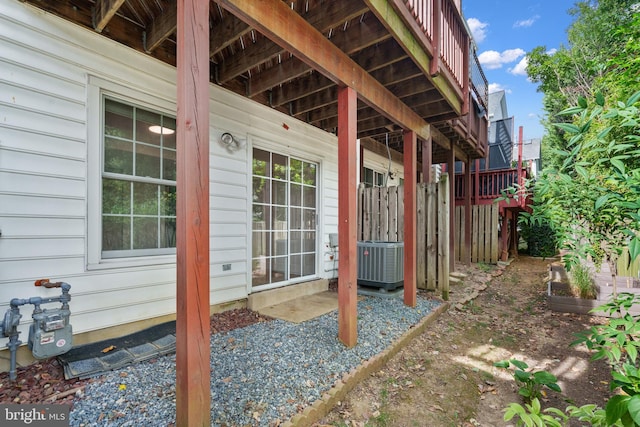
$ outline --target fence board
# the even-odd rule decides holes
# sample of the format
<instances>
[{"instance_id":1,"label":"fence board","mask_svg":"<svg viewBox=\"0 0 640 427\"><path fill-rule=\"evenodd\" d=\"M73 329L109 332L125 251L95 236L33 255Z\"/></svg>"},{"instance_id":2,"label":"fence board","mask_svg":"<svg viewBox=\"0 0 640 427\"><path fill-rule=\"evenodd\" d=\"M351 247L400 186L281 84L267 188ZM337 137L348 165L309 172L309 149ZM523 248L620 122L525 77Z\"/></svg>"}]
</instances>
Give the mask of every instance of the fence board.
<instances>
[{"instance_id":1,"label":"fence board","mask_svg":"<svg viewBox=\"0 0 640 427\"><path fill-rule=\"evenodd\" d=\"M491 248L490 263L497 263L499 259L499 235L498 231L499 217L499 207L497 203L494 203L490 205L491 207L491 221L489 230L491 233L490 240L491 238Z\"/></svg>"},{"instance_id":2,"label":"fence board","mask_svg":"<svg viewBox=\"0 0 640 427\"><path fill-rule=\"evenodd\" d=\"M444 300L449 300L449 261L450 257L449 242L449 195L448 174L442 174L438 185L438 214L437 218L438 236L438 286L441 291Z\"/></svg>"},{"instance_id":3,"label":"fence board","mask_svg":"<svg viewBox=\"0 0 640 427\"><path fill-rule=\"evenodd\" d=\"M372 190L372 204L371 227L371 240L380 240L380 193L379 189L374 187Z\"/></svg>"},{"instance_id":4,"label":"fence board","mask_svg":"<svg viewBox=\"0 0 640 427\"><path fill-rule=\"evenodd\" d=\"M388 199L388 235L387 239L389 241L398 242L397 225L397 221L399 213L397 206L398 198L398 187L394 186L389 188Z\"/></svg>"},{"instance_id":5,"label":"fence board","mask_svg":"<svg viewBox=\"0 0 640 427\"><path fill-rule=\"evenodd\" d=\"M398 234L397 241L404 241L404 187L400 186L398 190L397 216L398 220L397 219L398 229Z\"/></svg>"},{"instance_id":6,"label":"fence board","mask_svg":"<svg viewBox=\"0 0 640 427\"><path fill-rule=\"evenodd\" d=\"M479 255L478 251L480 238L478 230L479 230L478 223L479 216L478 209L478 205L473 205L472 208L472 219L471 217L472 225L472 262L477 263Z\"/></svg>"},{"instance_id":7,"label":"fence board","mask_svg":"<svg viewBox=\"0 0 640 427\"><path fill-rule=\"evenodd\" d=\"M483 231L484 237L484 262L486 263L491 261L491 235L492 229L491 218L492 220L491 211L491 205L486 205L489 207L484 209L484 227Z\"/></svg>"},{"instance_id":8,"label":"fence board","mask_svg":"<svg viewBox=\"0 0 640 427\"><path fill-rule=\"evenodd\" d=\"M417 203L417 262L416 271L418 288L448 292L449 272L449 226L448 209L449 205L448 186L444 184L431 183L418 186ZM380 187L368 188L359 186L358 240L404 241L404 187ZM439 200L439 185L447 191ZM437 237L443 235L443 240Z\"/></svg>"},{"instance_id":9,"label":"fence board","mask_svg":"<svg viewBox=\"0 0 640 427\"><path fill-rule=\"evenodd\" d=\"M487 263L497 263L498 259L498 253L499 235L498 231L499 207L496 203L489 205L473 205L471 208L471 218L467 219L465 216L464 206L456 206L456 219L455 223L456 231L456 249L455 254L457 262L464 262L465 251L464 226L466 221L471 221L471 262L476 263L480 262Z\"/></svg>"},{"instance_id":10,"label":"fence board","mask_svg":"<svg viewBox=\"0 0 640 427\"><path fill-rule=\"evenodd\" d=\"M429 184L426 187L425 201L426 205L425 213L426 217L426 285L428 290L435 290L437 285L437 234L436 223L437 218L436 214L437 210L436 184Z\"/></svg>"},{"instance_id":11,"label":"fence board","mask_svg":"<svg viewBox=\"0 0 640 427\"><path fill-rule=\"evenodd\" d=\"M633 277L637 278L640 277L639 272L640 268L640 257L636 259L633 263L629 263L629 250L625 249L621 255L617 263L617 272L618 276L622 276Z\"/></svg>"},{"instance_id":12,"label":"fence board","mask_svg":"<svg viewBox=\"0 0 640 427\"><path fill-rule=\"evenodd\" d=\"M417 287L420 289L427 289L426 282L426 259L427 255L426 248L426 214L425 210L426 206L425 201L426 193L425 184L419 184L416 197L417 213L417 221L416 230L417 234L416 238L417 254L416 277Z\"/></svg>"},{"instance_id":13,"label":"fence board","mask_svg":"<svg viewBox=\"0 0 640 427\"><path fill-rule=\"evenodd\" d=\"M379 212L380 216L379 227L379 235L377 240L384 241L389 241L389 187L385 187L383 191L383 187L378 187L379 201Z\"/></svg>"}]
</instances>

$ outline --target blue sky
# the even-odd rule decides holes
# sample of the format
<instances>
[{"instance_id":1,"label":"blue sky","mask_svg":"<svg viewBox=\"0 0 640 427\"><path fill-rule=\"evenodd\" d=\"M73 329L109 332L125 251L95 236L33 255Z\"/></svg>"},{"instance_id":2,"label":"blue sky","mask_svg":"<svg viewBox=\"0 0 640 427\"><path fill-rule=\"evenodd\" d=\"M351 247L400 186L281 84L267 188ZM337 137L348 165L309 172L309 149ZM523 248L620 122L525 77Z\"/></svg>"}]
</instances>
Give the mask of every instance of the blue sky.
<instances>
[{"instance_id":1,"label":"blue sky","mask_svg":"<svg viewBox=\"0 0 640 427\"><path fill-rule=\"evenodd\" d=\"M574 19L567 11L575 4L575 0L463 0L462 5L464 15L477 43L479 58L490 85L490 92L505 90L509 116L514 116L516 136L519 126L523 126L524 139L541 138L545 132L539 121L543 114L542 105L542 94L536 91L537 85L527 80L526 71L526 53L538 46L545 46L550 51L567 44L566 30Z\"/></svg>"}]
</instances>

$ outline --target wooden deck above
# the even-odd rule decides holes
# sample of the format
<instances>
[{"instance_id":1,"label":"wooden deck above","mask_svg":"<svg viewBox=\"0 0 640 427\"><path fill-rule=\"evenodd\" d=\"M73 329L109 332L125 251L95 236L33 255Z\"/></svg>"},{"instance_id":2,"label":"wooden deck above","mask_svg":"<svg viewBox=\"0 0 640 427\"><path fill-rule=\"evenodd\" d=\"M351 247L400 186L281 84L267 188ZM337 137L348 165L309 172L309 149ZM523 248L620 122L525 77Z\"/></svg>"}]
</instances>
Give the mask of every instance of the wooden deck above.
<instances>
[{"instance_id":1,"label":"wooden deck above","mask_svg":"<svg viewBox=\"0 0 640 427\"><path fill-rule=\"evenodd\" d=\"M221 0L210 2L210 81L331 133L337 133L337 86L352 86L358 93L358 137L389 144L393 150L403 152L403 129L415 130L420 139L433 138L433 163L445 162L447 150L454 148L457 159L466 160L484 157L487 143L487 85L461 14L459 3L452 0L356 0L334 1L310 0ZM23 0L28 4L47 11L172 65L176 64L176 0Z\"/></svg>"},{"instance_id":2,"label":"wooden deck above","mask_svg":"<svg viewBox=\"0 0 640 427\"><path fill-rule=\"evenodd\" d=\"M510 187L514 187L530 176L527 169L523 167L520 171L516 168L473 172L471 174L471 200L473 205L483 205L495 203L496 199L502 197L502 191ZM512 196L507 200L498 201L501 213L505 208L528 210L531 201L529 197L518 197ZM455 179L455 195L456 205L464 205L465 193L463 174L456 174Z\"/></svg>"}]
</instances>

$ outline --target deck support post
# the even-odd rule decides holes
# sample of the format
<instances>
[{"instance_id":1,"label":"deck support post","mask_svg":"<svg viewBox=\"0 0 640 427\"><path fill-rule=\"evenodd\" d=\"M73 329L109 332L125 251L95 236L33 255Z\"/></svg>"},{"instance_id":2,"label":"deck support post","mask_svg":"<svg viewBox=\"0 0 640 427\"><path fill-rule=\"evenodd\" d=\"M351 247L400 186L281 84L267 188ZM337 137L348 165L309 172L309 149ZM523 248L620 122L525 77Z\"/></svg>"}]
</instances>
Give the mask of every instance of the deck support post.
<instances>
[{"instance_id":1,"label":"deck support post","mask_svg":"<svg viewBox=\"0 0 640 427\"><path fill-rule=\"evenodd\" d=\"M465 215L464 228L464 256L460 258L465 262L466 265L471 265L471 227L472 223L471 212L471 194L472 190L471 167L471 160L467 160L464 164L464 211Z\"/></svg>"},{"instance_id":2,"label":"deck support post","mask_svg":"<svg viewBox=\"0 0 640 427\"><path fill-rule=\"evenodd\" d=\"M416 271L417 245L416 247L417 231L417 141L416 133L412 131L404 131L403 140L404 186L404 304L411 307L416 307L417 280Z\"/></svg>"},{"instance_id":3,"label":"deck support post","mask_svg":"<svg viewBox=\"0 0 640 427\"><path fill-rule=\"evenodd\" d=\"M455 271L455 243L456 239L455 232L455 160L456 162L455 153L452 140L452 148L448 151L447 162L447 168L449 175L449 202L450 206L449 213L449 249L450 253L449 260L449 265L450 273Z\"/></svg>"},{"instance_id":4,"label":"deck support post","mask_svg":"<svg viewBox=\"0 0 640 427\"><path fill-rule=\"evenodd\" d=\"M176 426L210 426L211 391L210 376L210 358L209 243L209 6L210 0L178 0L177 5L177 202L177 251L176 362Z\"/></svg>"},{"instance_id":5,"label":"deck support post","mask_svg":"<svg viewBox=\"0 0 640 427\"><path fill-rule=\"evenodd\" d=\"M338 333L340 341L350 348L357 344L357 217L356 209L357 181L356 173L358 165L357 156L357 94L355 90L349 87L339 87L338 92L338 235L339 240L338 299Z\"/></svg>"}]
</instances>

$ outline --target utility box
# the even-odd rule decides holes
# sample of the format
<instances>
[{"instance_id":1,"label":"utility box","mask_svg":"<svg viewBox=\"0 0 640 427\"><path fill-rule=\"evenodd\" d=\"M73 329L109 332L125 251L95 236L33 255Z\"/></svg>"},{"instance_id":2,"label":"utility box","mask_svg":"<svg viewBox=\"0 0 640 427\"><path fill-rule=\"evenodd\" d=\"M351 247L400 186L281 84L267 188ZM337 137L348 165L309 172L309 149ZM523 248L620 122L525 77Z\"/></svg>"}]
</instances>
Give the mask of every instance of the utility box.
<instances>
[{"instance_id":1,"label":"utility box","mask_svg":"<svg viewBox=\"0 0 640 427\"><path fill-rule=\"evenodd\" d=\"M394 290L399 287L403 287L404 275L404 242L370 241L359 241L357 244L357 250L358 284L364 286L375 287L382 288L386 290Z\"/></svg>"}]
</instances>

